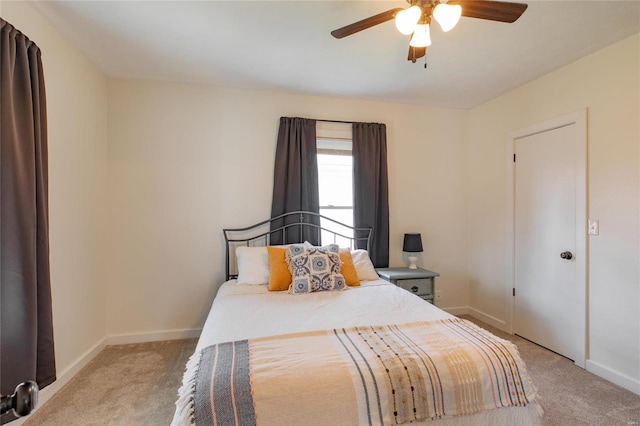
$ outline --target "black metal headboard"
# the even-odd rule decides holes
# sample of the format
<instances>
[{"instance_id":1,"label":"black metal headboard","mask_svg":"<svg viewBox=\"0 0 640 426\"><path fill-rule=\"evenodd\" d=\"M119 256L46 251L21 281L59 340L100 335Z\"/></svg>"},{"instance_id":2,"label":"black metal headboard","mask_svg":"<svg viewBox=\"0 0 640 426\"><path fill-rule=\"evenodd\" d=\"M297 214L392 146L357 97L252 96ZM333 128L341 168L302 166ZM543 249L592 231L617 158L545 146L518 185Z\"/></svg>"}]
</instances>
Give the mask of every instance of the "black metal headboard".
<instances>
[{"instance_id":1,"label":"black metal headboard","mask_svg":"<svg viewBox=\"0 0 640 426\"><path fill-rule=\"evenodd\" d=\"M372 228L355 228L314 212L302 211L296 211L280 215L244 228L230 229L223 229L226 246L226 280L237 278L237 265L235 253L236 247L241 246L260 247L272 245L272 239L277 239L279 244L288 244L304 242L303 237L305 230L315 232L319 243L322 236L328 237L329 241L325 240L321 243L326 244L336 243L342 247L361 248L369 250L372 231ZM274 222L283 224L274 229L270 229Z\"/></svg>"}]
</instances>

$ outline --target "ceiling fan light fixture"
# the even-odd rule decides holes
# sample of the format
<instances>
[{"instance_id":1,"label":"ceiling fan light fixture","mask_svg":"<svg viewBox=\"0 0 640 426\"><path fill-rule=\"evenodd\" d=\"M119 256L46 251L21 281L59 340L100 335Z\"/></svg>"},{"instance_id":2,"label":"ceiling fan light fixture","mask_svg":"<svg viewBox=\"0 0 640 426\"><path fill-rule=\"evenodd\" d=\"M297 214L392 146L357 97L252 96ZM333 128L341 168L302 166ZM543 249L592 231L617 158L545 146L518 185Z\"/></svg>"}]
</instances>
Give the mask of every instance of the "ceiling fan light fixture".
<instances>
[{"instance_id":1,"label":"ceiling fan light fixture","mask_svg":"<svg viewBox=\"0 0 640 426\"><path fill-rule=\"evenodd\" d=\"M420 7L415 5L408 8L397 13L395 20L396 27L401 34L408 35L415 31L416 26L422 15L422 11Z\"/></svg>"},{"instance_id":2,"label":"ceiling fan light fixture","mask_svg":"<svg viewBox=\"0 0 640 426\"><path fill-rule=\"evenodd\" d=\"M429 24L417 24L412 37L410 41L410 46L418 48L427 47L432 44L430 36L430 31Z\"/></svg>"},{"instance_id":3,"label":"ceiling fan light fixture","mask_svg":"<svg viewBox=\"0 0 640 426\"><path fill-rule=\"evenodd\" d=\"M443 3L437 5L433 11L433 16L440 25L443 31L447 32L453 28L457 23L461 17L462 9L461 5L451 5Z\"/></svg>"}]
</instances>

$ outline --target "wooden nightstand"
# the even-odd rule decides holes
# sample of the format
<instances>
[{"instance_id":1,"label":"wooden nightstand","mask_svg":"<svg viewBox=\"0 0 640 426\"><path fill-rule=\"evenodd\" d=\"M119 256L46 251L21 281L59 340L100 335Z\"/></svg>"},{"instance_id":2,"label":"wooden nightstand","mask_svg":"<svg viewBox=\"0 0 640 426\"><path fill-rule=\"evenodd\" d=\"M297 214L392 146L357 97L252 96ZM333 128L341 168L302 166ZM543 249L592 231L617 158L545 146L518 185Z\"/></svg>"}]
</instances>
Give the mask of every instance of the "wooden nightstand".
<instances>
[{"instance_id":1,"label":"wooden nightstand","mask_svg":"<svg viewBox=\"0 0 640 426\"><path fill-rule=\"evenodd\" d=\"M411 269L404 267L398 268L385 268L375 269L380 277L412 293L417 295L430 303L434 304L435 288L435 277L439 277L439 273L420 268L415 269Z\"/></svg>"}]
</instances>

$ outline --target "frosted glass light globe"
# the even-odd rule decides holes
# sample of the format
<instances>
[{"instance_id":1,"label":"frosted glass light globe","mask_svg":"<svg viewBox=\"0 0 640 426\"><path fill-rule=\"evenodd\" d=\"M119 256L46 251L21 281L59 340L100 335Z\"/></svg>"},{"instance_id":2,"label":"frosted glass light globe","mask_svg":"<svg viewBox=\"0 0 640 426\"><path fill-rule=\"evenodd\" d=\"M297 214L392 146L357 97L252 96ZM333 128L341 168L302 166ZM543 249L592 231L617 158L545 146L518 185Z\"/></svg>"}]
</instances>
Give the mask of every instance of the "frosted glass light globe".
<instances>
[{"instance_id":1,"label":"frosted glass light globe","mask_svg":"<svg viewBox=\"0 0 640 426\"><path fill-rule=\"evenodd\" d=\"M410 42L410 46L415 47L426 47L432 44L430 36L430 31L429 24L420 24L415 26L416 27Z\"/></svg>"},{"instance_id":2,"label":"frosted glass light globe","mask_svg":"<svg viewBox=\"0 0 640 426\"><path fill-rule=\"evenodd\" d=\"M436 6L433 12L433 16L440 25L443 31L447 32L452 29L456 25L459 20L461 16L462 9L460 5L452 5L441 3Z\"/></svg>"},{"instance_id":3,"label":"frosted glass light globe","mask_svg":"<svg viewBox=\"0 0 640 426\"><path fill-rule=\"evenodd\" d=\"M414 30L419 20L422 15L422 10L417 6L412 6L405 10L401 11L396 15L395 22L397 28L399 32L405 35L411 34Z\"/></svg>"}]
</instances>

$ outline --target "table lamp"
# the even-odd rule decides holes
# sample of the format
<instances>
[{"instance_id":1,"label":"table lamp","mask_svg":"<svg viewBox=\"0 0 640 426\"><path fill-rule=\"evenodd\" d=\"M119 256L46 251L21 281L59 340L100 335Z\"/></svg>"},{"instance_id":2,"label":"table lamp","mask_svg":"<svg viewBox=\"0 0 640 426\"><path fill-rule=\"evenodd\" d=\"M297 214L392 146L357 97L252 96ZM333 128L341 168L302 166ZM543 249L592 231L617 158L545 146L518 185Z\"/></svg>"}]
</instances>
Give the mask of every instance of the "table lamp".
<instances>
[{"instance_id":1,"label":"table lamp","mask_svg":"<svg viewBox=\"0 0 640 426\"><path fill-rule=\"evenodd\" d=\"M420 233L412 233L408 234L404 234L403 252L414 253L422 252L423 250L422 242ZM417 269L416 263L417 259L417 255L409 255L408 259L410 263L408 267L410 269Z\"/></svg>"}]
</instances>

